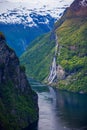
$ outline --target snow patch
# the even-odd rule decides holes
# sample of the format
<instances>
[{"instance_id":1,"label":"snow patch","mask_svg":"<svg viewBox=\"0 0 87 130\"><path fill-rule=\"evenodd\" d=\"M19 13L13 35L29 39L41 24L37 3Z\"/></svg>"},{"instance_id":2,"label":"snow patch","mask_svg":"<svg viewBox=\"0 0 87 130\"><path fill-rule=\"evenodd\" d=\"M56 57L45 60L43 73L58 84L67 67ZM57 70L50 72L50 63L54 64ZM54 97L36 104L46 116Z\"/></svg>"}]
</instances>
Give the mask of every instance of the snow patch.
<instances>
[{"instance_id":1,"label":"snow patch","mask_svg":"<svg viewBox=\"0 0 87 130\"><path fill-rule=\"evenodd\" d=\"M32 0L34 1L26 0L6 0L8 1L4 0L0 0L0 22L9 23L18 23L18 24L22 23L31 27L32 26L36 26L36 24L30 14L36 13L38 15L45 16L49 15L53 18L57 20L58 19L62 16L59 14L62 14L66 7L67 7L74 1L72 0L62 0L64 1L56 0ZM42 23L41 21L41 25L42 24L46 23L45 24L49 23L49 20L47 19ZM38 22L40 22L39 20Z\"/></svg>"},{"instance_id":2,"label":"snow patch","mask_svg":"<svg viewBox=\"0 0 87 130\"><path fill-rule=\"evenodd\" d=\"M80 3L80 5L86 7L87 5L87 0L82 0Z\"/></svg>"}]
</instances>

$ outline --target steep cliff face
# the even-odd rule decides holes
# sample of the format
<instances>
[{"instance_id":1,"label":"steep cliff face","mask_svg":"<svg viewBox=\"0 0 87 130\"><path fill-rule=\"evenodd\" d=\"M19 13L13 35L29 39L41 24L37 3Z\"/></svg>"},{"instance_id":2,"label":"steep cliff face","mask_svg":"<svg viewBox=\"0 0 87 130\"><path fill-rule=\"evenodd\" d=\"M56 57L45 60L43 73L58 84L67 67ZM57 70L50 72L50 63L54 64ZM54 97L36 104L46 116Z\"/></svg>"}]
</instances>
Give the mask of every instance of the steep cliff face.
<instances>
[{"instance_id":1,"label":"steep cliff face","mask_svg":"<svg viewBox=\"0 0 87 130\"><path fill-rule=\"evenodd\" d=\"M6 41L5 38L1 32L0 34L0 129L11 130L15 130L24 128L28 126L32 123L38 120L38 99L37 95L31 88L26 77L25 73L25 69L22 65L21 67L18 59L14 51L6 45Z\"/></svg>"},{"instance_id":2,"label":"steep cliff face","mask_svg":"<svg viewBox=\"0 0 87 130\"><path fill-rule=\"evenodd\" d=\"M48 34L46 34L39 37L34 41L30 44L26 51L20 58L21 64L24 64L22 65L26 66L26 71L27 75L36 79L36 80L43 81L43 80L46 81L46 77L47 78L49 74L49 70L51 65L55 50L55 43L54 39L50 38L50 33ZM27 69L30 67L32 69Z\"/></svg>"},{"instance_id":3,"label":"steep cliff face","mask_svg":"<svg viewBox=\"0 0 87 130\"><path fill-rule=\"evenodd\" d=\"M45 37L47 37L46 36L35 40L33 46L29 46L29 47L26 52L25 52L21 58L21 61L25 66L30 67L33 72L33 66L35 66L37 71L38 71L37 74L33 73L34 78L36 78L39 80L45 81L47 80L53 85L54 85L60 89L69 90L69 91L78 92L87 92L87 48L86 50L87 46L87 1L85 0L75 0L71 5L69 8L67 8L60 20L55 23L54 29L50 34L47 40ZM42 68L47 67L43 70L47 70L45 71L40 71L41 63L43 63L44 59L42 57L45 57L45 61ZM29 63L27 62L26 61L26 59L30 59L30 61L32 57L30 56L33 56L33 61L35 61L36 64L32 64L33 62ZM35 53L37 50L36 46L37 46L39 51L38 52L39 56L38 58ZM52 41L51 43L52 39L54 43L52 47L51 45ZM47 42L48 44L48 45L46 49L45 49L46 45ZM38 76L38 72L40 73L40 77ZM43 49L44 51L43 56L42 55ZM38 61L39 57L41 57L40 58L39 62L36 61ZM45 75L46 72L49 75ZM52 55L49 57L47 56ZM38 62L39 64L39 66L38 67ZM58 43L58 45L55 44ZM56 60L53 59L56 58ZM24 64L25 62L26 62L26 64ZM51 46L52 48L49 47ZM56 50L55 48L56 45ZM42 79L40 78L43 77ZM44 43L44 47L43 45ZM55 55L56 53L56 57ZM48 62L49 60L49 64Z\"/></svg>"},{"instance_id":4,"label":"steep cliff face","mask_svg":"<svg viewBox=\"0 0 87 130\"><path fill-rule=\"evenodd\" d=\"M70 8L68 8L66 15L67 17L71 17L69 16L74 17L82 17L87 16L87 1L85 0L76 0L71 4Z\"/></svg>"},{"instance_id":5,"label":"steep cliff face","mask_svg":"<svg viewBox=\"0 0 87 130\"><path fill-rule=\"evenodd\" d=\"M87 92L87 87L86 89L87 81L86 83L87 77L86 70L87 64L86 66L87 58L87 50L86 52L87 44L87 36L86 38L87 32L87 1L85 0L75 0L71 5L65 12L63 16L56 24L55 31L58 37L58 41L60 46L61 44L60 56L57 57L57 63L61 65L63 68L65 72L65 79L63 80L58 81L57 86L61 89L66 89L71 91L86 92Z\"/></svg>"},{"instance_id":6,"label":"steep cliff face","mask_svg":"<svg viewBox=\"0 0 87 130\"><path fill-rule=\"evenodd\" d=\"M83 19L87 17L87 1L85 0L74 0L74 1L71 5L71 6L67 8L64 12L63 16L57 21L55 25L55 29L56 29L63 24L64 21L68 19L76 19L80 18L79 23L81 19ZM79 21L74 21L77 22Z\"/></svg>"}]
</instances>

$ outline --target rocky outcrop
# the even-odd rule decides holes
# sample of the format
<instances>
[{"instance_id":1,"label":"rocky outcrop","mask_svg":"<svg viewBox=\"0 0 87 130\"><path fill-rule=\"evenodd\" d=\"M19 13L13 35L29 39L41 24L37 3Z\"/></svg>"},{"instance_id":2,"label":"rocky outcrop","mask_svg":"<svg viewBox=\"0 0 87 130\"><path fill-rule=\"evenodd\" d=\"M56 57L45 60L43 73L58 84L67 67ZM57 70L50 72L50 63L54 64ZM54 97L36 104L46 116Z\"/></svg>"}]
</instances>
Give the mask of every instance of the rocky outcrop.
<instances>
[{"instance_id":1,"label":"rocky outcrop","mask_svg":"<svg viewBox=\"0 0 87 130\"><path fill-rule=\"evenodd\" d=\"M57 79L60 80L64 79L65 77L65 72L62 66L60 65L58 65L57 70Z\"/></svg>"},{"instance_id":2,"label":"rocky outcrop","mask_svg":"<svg viewBox=\"0 0 87 130\"><path fill-rule=\"evenodd\" d=\"M62 16L67 18L80 17L87 17L87 0L75 0L71 5L68 9L67 7L67 11L66 9L64 16Z\"/></svg>"},{"instance_id":3,"label":"rocky outcrop","mask_svg":"<svg viewBox=\"0 0 87 130\"><path fill-rule=\"evenodd\" d=\"M14 51L10 48L8 46L6 43L6 41L4 36L1 32L0 34L0 129L2 128L6 130L8 130L6 129L12 130L16 129L15 130L24 128L30 125L38 120L38 99L37 95L31 88L26 77L25 72L25 68L22 66L20 66L19 60L16 55Z\"/></svg>"}]
</instances>

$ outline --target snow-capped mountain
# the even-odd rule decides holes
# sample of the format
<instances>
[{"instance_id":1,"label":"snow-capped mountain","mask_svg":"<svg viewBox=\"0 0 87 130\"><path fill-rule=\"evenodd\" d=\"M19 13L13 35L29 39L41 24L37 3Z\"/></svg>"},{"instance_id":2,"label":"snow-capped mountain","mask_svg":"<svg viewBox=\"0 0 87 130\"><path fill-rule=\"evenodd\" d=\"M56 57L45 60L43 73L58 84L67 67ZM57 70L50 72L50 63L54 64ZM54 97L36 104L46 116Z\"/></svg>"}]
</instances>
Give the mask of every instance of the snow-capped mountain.
<instances>
[{"instance_id":1,"label":"snow-capped mountain","mask_svg":"<svg viewBox=\"0 0 87 130\"><path fill-rule=\"evenodd\" d=\"M87 0L82 0L81 2L80 0L80 5L86 7L87 7Z\"/></svg>"},{"instance_id":2,"label":"snow-capped mountain","mask_svg":"<svg viewBox=\"0 0 87 130\"><path fill-rule=\"evenodd\" d=\"M49 0L51 1L47 0L35 0L31 1L27 0L9 0L5 1L5 0L3 2L0 0L0 13L1 11L0 16L0 22L8 23L12 23L12 24L16 23L20 24L21 23L25 25L26 26L37 26L37 20L39 24L40 23L47 24L49 23L49 18L46 16L49 16L55 19L58 19L62 14L65 8L68 7L73 0ZM42 21L42 18L40 19L38 19L38 16L37 15L45 17Z\"/></svg>"},{"instance_id":3,"label":"snow-capped mountain","mask_svg":"<svg viewBox=\"0 0 87 130\"><path fill-rule=\"evenodd\" d=\"M27 44L33 40L35 38L41 34L45 33L51 30L53 27L55 21L60 18L63 13L63 11L74 1L72 0L31 0L33 1L25 0L0 0L0 31L4 32L6 36L7 40L11 47L15 49L18 55L20 55L26 48ZM11 40L13 42L10 42L10 38Z\"/></svg>"}]
</instances>

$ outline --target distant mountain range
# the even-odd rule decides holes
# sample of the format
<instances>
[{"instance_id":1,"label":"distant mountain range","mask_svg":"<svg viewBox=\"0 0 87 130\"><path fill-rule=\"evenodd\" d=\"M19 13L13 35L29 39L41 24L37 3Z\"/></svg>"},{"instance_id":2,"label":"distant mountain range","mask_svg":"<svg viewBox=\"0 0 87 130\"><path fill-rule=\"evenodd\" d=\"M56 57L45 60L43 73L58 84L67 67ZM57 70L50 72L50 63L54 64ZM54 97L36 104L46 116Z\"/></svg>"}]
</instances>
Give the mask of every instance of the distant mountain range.
<instances>
[{"instance_id":1,"label":"distant mountain range","mask_svg":"<svg viewBox=\"0 0 87 130\"><path fill-rule=\"evenodd\" d=\"M1 31L5 34L8 44L13 48L14 48L18 56L19 56L25 51L28 44L38 36L44 33L49 32L53 28L55 21L61 17L63 13L63 12L70 4L73 0L68 1L66 0L59 1L55 0L51 0L51 2L45 0L43 1L37 0L31 1L33 2L26 0L25 1L19 0L14 1L8 0L6 1L0 1L0 6L1 4L0 11L0 31Z\"/></svg>"}]
</instances>

